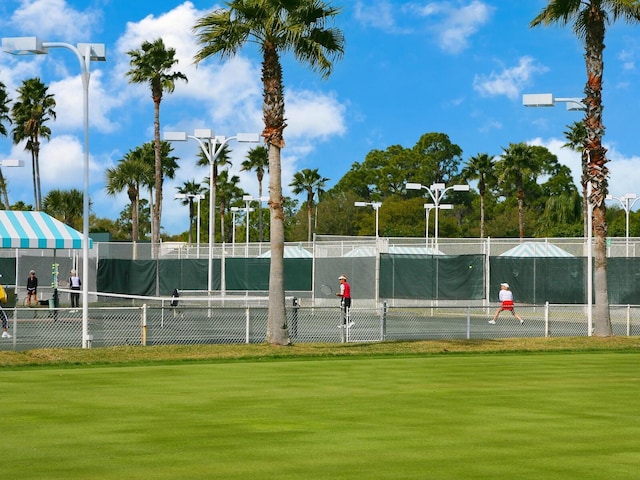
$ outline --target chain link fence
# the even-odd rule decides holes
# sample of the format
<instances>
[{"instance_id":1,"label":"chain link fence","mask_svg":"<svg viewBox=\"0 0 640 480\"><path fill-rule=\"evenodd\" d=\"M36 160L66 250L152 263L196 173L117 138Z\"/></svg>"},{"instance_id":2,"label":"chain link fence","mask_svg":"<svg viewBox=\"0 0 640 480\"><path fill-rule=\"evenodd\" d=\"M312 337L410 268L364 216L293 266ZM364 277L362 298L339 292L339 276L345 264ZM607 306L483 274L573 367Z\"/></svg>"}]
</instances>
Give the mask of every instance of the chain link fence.
<instances>
[{"instance_id":1,"label":"chain link fence","mask_svg":"<svg viewBox=\"0 0 640 480\"><path fill-rule=\"evenodd\" d=\"M374 342L400 340L444 340L489 339L521 337L589 336L586 306L566 305L517 306L517 312L525 321L521 324L509 311L501 312L495 324L489 324L497 307L440 307L390 307L386 303L379 308L351 308L350 315L351 326L342 326L342 312L339 307L303 307L295 304L287 307L287 325L292 343L309 343ZM265 340L269 309L264 305L253 306L187 305L173 307L168 305L144 306L118 306L89 308L88 333L88 347L101 347L131 345L222 344L261 343ZM0 338L0 350L21 350L51 348L82 348L82 313L80 309L56 308L16 308L6 309L10 338ZM612 305L610 310L613 333L618 336L640 336L640 305Z\"/></svg>"}]
</instances>

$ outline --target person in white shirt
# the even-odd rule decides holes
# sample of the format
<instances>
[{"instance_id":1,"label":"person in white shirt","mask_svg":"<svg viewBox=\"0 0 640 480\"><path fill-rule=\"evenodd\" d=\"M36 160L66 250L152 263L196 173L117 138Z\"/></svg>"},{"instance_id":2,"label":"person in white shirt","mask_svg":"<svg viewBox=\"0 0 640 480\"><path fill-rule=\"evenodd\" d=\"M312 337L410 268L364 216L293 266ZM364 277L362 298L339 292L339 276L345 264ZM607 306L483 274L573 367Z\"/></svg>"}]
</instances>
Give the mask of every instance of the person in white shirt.
<instances>
[{"instance_id":1,"label":"person in white shirt","mask_svg":"<svg viewBox=\"0 0 640 480\"><path fill-rule=\"evenodd\" d=\"M499 315L502 311L510 311L515 318L519 320L522 325L524 323L523 319L516 313L514 307L513 294L508 283L501 283L501 289L499 293L499 298L501 305L497 310L494 315L493 319L488 322L490 324L495 324L497 319Z\"/></svg>"},{"instance_id":2,"label":"person in white shirt","mask_svg":"<svg viewBox=\"0 0 640 480\"><path fill-rule=\"evenodd\" d=\"M71 302L71 308L79 308L79 301L81 285L82 285L81 280L79 276L77 276L76 270L71 270L70 274L69 283L69 287L74 291L70 294Z\"/></svg>"}]
</instances>

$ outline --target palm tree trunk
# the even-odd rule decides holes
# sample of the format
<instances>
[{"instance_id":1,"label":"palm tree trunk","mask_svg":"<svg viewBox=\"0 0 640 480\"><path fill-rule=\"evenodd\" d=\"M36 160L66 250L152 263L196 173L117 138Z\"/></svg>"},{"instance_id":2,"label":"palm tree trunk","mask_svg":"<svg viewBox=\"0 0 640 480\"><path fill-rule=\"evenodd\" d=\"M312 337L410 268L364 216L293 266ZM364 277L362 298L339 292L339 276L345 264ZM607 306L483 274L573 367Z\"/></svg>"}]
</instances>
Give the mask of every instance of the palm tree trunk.
<instances>
[{"instance_id":1,"label":"palm tree trunk","mask_svg":"<svg viewBox=\"0 0 640 480\"><path fill-rule=\"evenodd\" d=\"M280 157L280 148L272 144L269 148L270 178L270 203L270 248L271 252L269 286L269 305L266 341L271 344L285 345L290 343L286 319L286 313L284 283L284 212L281 180Z\"/></svg>"},{"instance_id":2,"label":"palm tree trunk","mask_svg":"<svg viewBox=\"0 0 640 480\"><path fill-rule=\"evenodd\" d=\"M269 306L266 342L271 344L286 345L291 344L286 319L284 277L284 201L282 194L281 150L285 143L282 134L286 125L284 117L284 98L282 78L282 71L277 51L274 45L266 43L263 47L264 55L262 68L263 88L263 112L265 127L262 134L269 148L269 170L270 244L271 253L269 285Z\"/></svg>"},{"instance_id":3,"label":"palm tree trunk","mask_svg":"<svg viewBox=\"0 0 640 480\"><path fill-rule=\"evenodd\" d=\"M519 228L519 237L521 241L524 239L524 222L523 201L523 197L524 193L521 188L519 188L517 198L518 206Z\"/></svg>"},{"instance_id":4,"label":"palm tree trunk","mask_svg":"<svg viewBox=\"0 0 640 480\"><path fill-rule=\"evenodd\" d=\"M154 100L154 123L155 167L155 195L156 197L153 212L154 222L152 230L152 242L154 245L154 249L156 253L159 246L160 240L161 208L162 210L162 164L160 138L160 122L159 120L160 100ZM156 254L154 258L158 258Z\"/></svg>"},{"instance_id":5,"label":"palm tree trunk","mask_svg":"<svg viewBox=\"0 0 640 480\"><path fill-rule=\"evenodd\" d=\"M485 234L485 206L484 191L480 192L480 210L481 208L480 215L481 215L480 222L480 238L484 238Z\"/></svg>"},{"instance_id":6,"label":"palm tree trunk","mask_svg":"<svg viewBox=\"0 0 640 480\"><path fill-rule=\"evenodd\" d=\"M31 153L32 161L32 178L33 182L34 204L34 210L38 211L39 210L38 201L38 194L36 176L36 163L35 154L32 149Z\"/></svg>"},{"instance_id":7,"label":"palm tree trunk","mask_svg":"<svg viewBox=\"0 0 640 480\"><path fill-rule=\"evenodd\" d=\"M307 203L308 203L307 207L308 213L308 240L306 241L310 242L311 241L312 229L312 220L313 196L311 195Z\"/></svg>"},{"instance_id":8,"label":"palm tree trunk","mask_svg":"<svg viewBox=\"0 0 640 480\"><path fill-rule=\"evenodd\" d=\"M262 197L263 191L262 186L262 182L260 179L259 184L259 197L260 199L258 204L259 222L259 242L262 243L263 241L263 230L262 207Z\"/></svg>"},{"instance_id":9,"label":"palm tree trunk","mask_svg":"<svg viewBox=\"0 0 640 480\"><path fill-rule=\"evenodd\" d=\"M585 85L585 101L586 111L584 123L587 135L584 141L585 151L589 161L588 179L592 186L590 201L593 208L592 212L594 235L594 289L595 297L594 336L612 336L612 331L609 308L607 273L606 242L608 227L606 220L606 210L605 199L608 189L608 174L606 150L602 145L602 135L604 131L602 120L602 84L604 63L603 57L605 30L605 21L599 8L601 2L592 2L589 16L591 21L586 29L586 48L585 59L587 75L587 81Z\"/></svg>"},{"instance_id":10,"label":"palm tree trunk","mask_svg":"<svg viewBox=\"0 0 640 480\"><path fill-rule=\"evenodd\" d=\"M1 168L0 170L0 188L2 189L1 193L2 195L2 199L4 206L5 209L9 211L10 207L7 190L6 181L2 173Z\"/></svg>"}]
</instances>

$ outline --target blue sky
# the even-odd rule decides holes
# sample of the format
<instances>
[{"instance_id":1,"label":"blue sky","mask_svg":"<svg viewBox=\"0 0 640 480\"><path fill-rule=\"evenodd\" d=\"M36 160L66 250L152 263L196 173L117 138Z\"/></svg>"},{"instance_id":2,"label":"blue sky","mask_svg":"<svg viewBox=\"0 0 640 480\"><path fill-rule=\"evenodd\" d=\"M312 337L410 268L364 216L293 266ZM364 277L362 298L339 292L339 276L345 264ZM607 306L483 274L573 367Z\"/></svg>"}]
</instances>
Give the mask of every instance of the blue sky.
<instances>
[{"instance_id":1,"label":"blue sky","mask_svg":"<svg viewBox=\"0 0 640 480\"><path fill-rule=\"evenodd\" d=\"M581 97L585 79L583 49L568 27L529 28L529 24L547 1L450 0L442 1L343 0L330 2L343 8L336 25L345 33L346 52L326 81L288 57L283 58L287 122L282 162L285 194L294 172L314 167L334 185L356 162L362 162L369 151L397 144L411 148L425 132L444 132L463 149L464 159L482 152L497 155L510 143L525 142L546 146L580 178L579 155L562 148L566 126L582 118L580 113L567 111L562 103L553 108L523 108L522 93L552 93L557 97ZM98 216L116 218L128 202L126 196L108 197L104 190L105 169L113 166L130 150L152 139L153 107L148 87L129 84L125 75L129 68L129 51L159 37L177 52L177 70L187 75L189 83L178 82L174 93L166 95L161 106L162 131L210 128L218 135L231 136L238 132L256 132L262 130L261 109L260 57L251 46L231 61L208 60L195 67L192 60L198 49L191 30L196 20L222 4L208 1L40 0L3 0L0 4L0 28L3 37L37 35L46 41L106 43L107 62L91 63L90 102L90 173L92 208ZM70 50L56 49L43 56L14 56L0 51L0 79L7 87L12 98L23 79L39 76L57 98L57 121L50 123L53 138L41 147L42 190L82 188L83 138L82 96L78 61ZM611 174L610 191L614 196L640 192L637 121L640 99L640 38L638 27L620 24L609 27L605 49L604 119ZM208 169L194 166L198 145L193 141L176 145L175 154L182 159L175 180L166 182L163 210L163 230L171 235L188 229L187 210L172 198L177 185L208 176ZM9 200L33 203L30 168L3 168L9 183ZM232 142L232 173L241 175L241 187L256 197L259 191L254 173L238 172L248 147ZM21 145L13 146L8 138L0 138L0 158L30 159Z\"/></svg>"}]
</instances>

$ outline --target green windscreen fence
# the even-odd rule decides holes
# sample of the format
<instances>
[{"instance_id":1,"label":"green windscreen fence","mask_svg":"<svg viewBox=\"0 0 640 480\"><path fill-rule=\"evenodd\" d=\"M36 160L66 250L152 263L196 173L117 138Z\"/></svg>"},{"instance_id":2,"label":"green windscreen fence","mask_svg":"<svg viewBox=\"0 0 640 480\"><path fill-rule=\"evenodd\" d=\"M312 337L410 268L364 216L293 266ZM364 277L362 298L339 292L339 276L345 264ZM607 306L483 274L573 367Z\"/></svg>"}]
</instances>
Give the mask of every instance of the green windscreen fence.
<instances>
[{"instance_id":1,"label":"green windscreen fence","mask_svg":"<svg viewBox=\"0 0 640 480\"><path fill-rule=\"evenodd\" d=\"M14 256L10 258L0 258L0 275L2 275L0 282L4 285L16 285L16 260Z\"/></svg>"},{"instance_id":2,"label":"green windscreen fence","mask_svg":"<svg viewBox=\"0 0 640 480\"><path fill-rule=\"evenodd\" d=\"M615 257L607 259L607 279L609 299L611 304L629 304L640 305L640 258L631 258Z\"/></svg>"},{"instance_id":3,"label":"green windscreen fence","mask_svg":"<svg viewBox=\"0 0 640 480\"><path fill-rule=\"evenodd\" d=\"M380 298L425 299L459 300L484 298L484 256L478 255L445 256L439 255L403 255L385 254L380 256Z\"/></svg>"},{"instance_id":4,"label":"green windscreen fence","mask_svg":"<svg viewBox=\"0 0 640 480\"><path fill-rule=\"evenodd\" d=\"M539 258L505 257L490 257L490 301L497 301L501 283L505 282L509 283L516 302L535 304L553 303L558 304L586 304L586 259L581 257L543 257Z\"/></svg>"},{"instance_id":5,"label":"green windscreen fence","mask_svg":"<svg viewBox=\"0 0 640 480\"><path fill-rule=\"evenodd\" d=\"M380 299L461 300L484 300L487 274L484 255L445 256L381 254L378 281ZM540 304L587 304L587 261L585 257L554 257L532 258L510 257L489 257L489 301L497 302L501 282L509 282L517 303ZM97 291L141 295L170 295L173 290L207 290L207 259L138 260L114 259L99 259L97 275ZM348 275L355 298L375 298L376 257L346 258L332 257L315 259L315 296L322 296L322 285L330 285L334 293L338 287L337 276L344 273ZM607 258L607 277L609 300L612 305L640 304L640 258ZM267 291L269 287L270 258L227 258L225 271L226 289L230 291ZM310 292L314 284L314 259L300 258L284 258L285 290ZM0 258L1 281L4 285L15 283L15 258ZM213 290L221 290L221 259L213 259Z\"/></svg>"},{"instance_id":6,"label":"green windscreen fence","mask_svg":"<svg viewBox=\"0 0 640 480\"><path fill-rule=\"evenodd\" d=\"M97 288L100 292L150 296L155 296L158 288L158 295L170 295L174 289L183 290L208 290L208 259L173 259L156 261L150 260L101 259L98 266L97 281ZM270 258L231 258L226 260L226 290L236 290L267 291L269 287ZM312 287L312 259L284 259L285 290L311 291ZM221 290L221 259L212 259L212 290Z\"/></svg>"}]
</instances>

